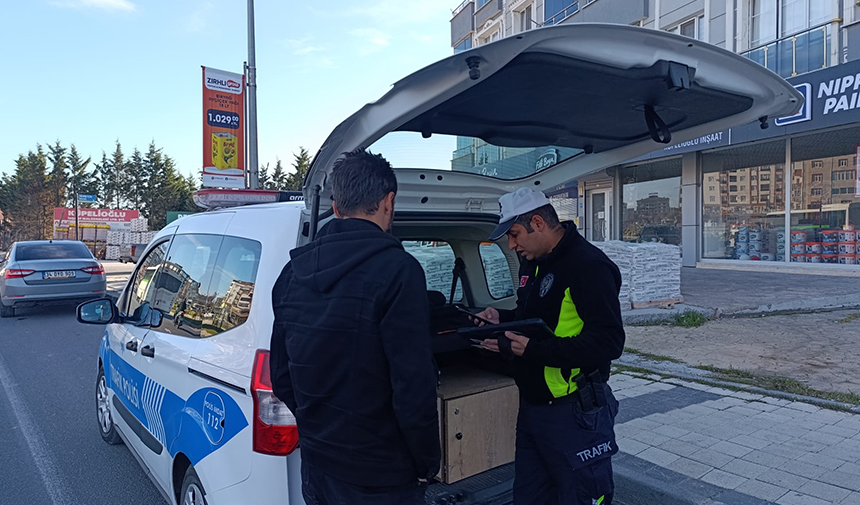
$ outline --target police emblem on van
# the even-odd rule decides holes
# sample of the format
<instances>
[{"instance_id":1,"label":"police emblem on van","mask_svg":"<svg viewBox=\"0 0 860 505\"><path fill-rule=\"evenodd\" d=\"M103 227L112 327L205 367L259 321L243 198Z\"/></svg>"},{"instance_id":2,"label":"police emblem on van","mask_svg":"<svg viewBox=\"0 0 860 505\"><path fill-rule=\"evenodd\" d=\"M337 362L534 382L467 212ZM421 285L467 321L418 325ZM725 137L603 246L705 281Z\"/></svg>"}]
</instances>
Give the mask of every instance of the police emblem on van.
<instances>
[{"instance_id":1,"label":"police emblem on van","mask_svg":"<svg viewBox=\"0 0 860 505\"><path fill-rule=\"evenodd\" d=\"M544 297L552 286L554 279L554 275L551 273L545 276L541 282L539 293L539 297Z\"/></svg>"}]
</instances>

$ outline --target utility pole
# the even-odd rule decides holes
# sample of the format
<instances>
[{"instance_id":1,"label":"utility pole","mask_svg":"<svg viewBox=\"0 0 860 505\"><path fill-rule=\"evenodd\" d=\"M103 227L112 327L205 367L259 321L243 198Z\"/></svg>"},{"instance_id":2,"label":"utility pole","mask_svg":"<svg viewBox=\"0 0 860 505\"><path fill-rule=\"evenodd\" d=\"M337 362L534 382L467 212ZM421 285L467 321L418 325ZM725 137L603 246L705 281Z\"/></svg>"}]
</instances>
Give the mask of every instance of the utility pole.
<instances>
[{"instance_id":1,"label":"utility pole","mask_svg":"<svg viewBox=\"0 0 860 505\"><path fill-rule=\"evenodd\" d=\"M250 189L259 189L259 178L258 174L259 166L257 152L257 118L256 85L255 44L254 17L254 0L248 0L248 67L247 72L248 76L247 83L248 117L248 146L249 154L248 158L249 166L249 183Z\"/></svg>"}]
</instances>

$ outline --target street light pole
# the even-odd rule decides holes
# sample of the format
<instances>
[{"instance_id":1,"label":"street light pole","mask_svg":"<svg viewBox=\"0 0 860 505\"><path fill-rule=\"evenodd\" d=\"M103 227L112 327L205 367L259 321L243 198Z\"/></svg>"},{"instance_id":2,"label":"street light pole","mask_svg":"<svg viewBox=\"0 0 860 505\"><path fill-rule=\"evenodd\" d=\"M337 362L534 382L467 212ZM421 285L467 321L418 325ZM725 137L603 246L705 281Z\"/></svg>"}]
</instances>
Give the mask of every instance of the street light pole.
<instances>
[{"instance_id":1,"label":"street light pole","mask_svg":"<svg viewBox=\"0 0 860 505\"><path fill-rule=\"evenodd\" d=\"M247 94L248 100L248 146L249 154L248 158L249 166L249 185L251 189L259 189L259 184L258 172L259 168L257 152L257 118L256 85L255 44L254 17L254 0L248 0L248 71Z\"/></svg>"}]
</instances>

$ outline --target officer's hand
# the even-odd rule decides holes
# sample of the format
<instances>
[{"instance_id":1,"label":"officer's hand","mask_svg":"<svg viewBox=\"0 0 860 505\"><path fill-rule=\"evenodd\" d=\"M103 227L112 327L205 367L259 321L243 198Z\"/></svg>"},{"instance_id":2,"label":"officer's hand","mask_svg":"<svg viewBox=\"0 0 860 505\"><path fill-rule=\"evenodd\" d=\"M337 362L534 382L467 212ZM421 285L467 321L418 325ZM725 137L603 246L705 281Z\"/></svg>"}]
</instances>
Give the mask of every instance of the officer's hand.
<instances>
[{"instance_id":1,"label":"officer's hand","mask_svg":"<svg viewBox=\"0 0 860 505\"><path fill-rule=\"evenodd\" d=\"M511 348L514 355L522 357L529 342L529 338L517 333L508 331L503 335L511 341ZM495 352L499 352L498 340L494 339L485 339L481 345L486 349Z\"/></svg>"},{"instance_id":2,"label":"officer's hand","mask_svg":"<svg viewBox=\"0 0 860 505\"><path fill-rule=\"evenodd\" d=\"M481 312L476 315L495 324L499 324L499 318L500 316L498 310L492 307L488 307L488 308ZM478 326L484 326L485 323L476 318L472 318L472 321Z\"/></svg>"}]
</instances>

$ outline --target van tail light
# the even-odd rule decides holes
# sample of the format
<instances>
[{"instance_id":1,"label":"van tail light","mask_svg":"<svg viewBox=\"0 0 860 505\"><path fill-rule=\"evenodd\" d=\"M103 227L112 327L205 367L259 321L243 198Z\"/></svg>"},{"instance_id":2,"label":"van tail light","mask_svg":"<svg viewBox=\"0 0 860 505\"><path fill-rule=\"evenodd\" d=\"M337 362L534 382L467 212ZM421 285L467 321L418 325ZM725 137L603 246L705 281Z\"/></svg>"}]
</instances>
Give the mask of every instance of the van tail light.
<instances>
[{"instance_id":1,"label":"van tail light","mask_svg":"<svg viewBox=\"0 0 860 505\"><path fill-rule=\"evenodd\" d=\"M255 359L251 387L251 391L254 403L253 434L253 450L258 453L281 456L286 456L295 451L299 444L297 427L295 418L285 403L281 402L273 393L270 374L270 352L258 349Z\"/></svg>"},{"instance_id":2,"label":"van tail light","mask_svg":"<svg viewBox=\"0 0 860 505\"><path fill-rule=\"evenodd\" d=\"M35 270L27 269L7 269L5 272L5 279L23 278L35 273Z\"/></svg>"},{"instance_id":3,"label":"van tail light","mask_svg":"<svg viewBox=\"0 0 860 505\"><path fill-rule=\"evenodd\" d=\"M82 270L86 273L93 275L104 275L105 271L102 265L98 265L96 266L91 266L82 268Z\"/></svg>"}]
</instances>

